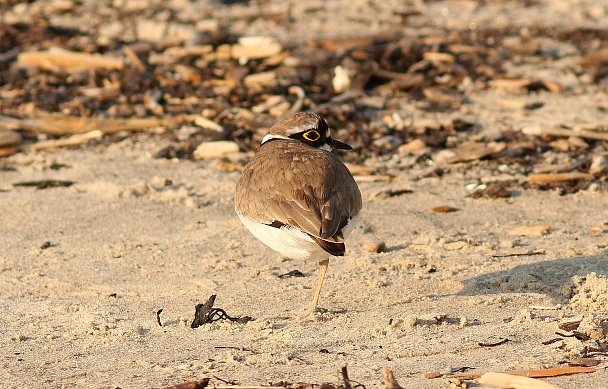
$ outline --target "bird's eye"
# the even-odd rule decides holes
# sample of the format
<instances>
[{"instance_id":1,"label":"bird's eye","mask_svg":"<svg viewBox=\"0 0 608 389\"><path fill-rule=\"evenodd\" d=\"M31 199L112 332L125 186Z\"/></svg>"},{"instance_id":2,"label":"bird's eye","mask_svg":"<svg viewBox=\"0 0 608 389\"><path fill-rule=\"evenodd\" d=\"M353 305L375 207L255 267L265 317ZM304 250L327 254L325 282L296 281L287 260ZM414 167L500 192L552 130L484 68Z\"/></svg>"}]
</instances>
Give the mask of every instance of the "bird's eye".
<instances>
[{"instance_id":1,"label":"bird's eye","mask_svg":"<svg viewBox=\"0 0 608 389\"><path fill-rule=\"evenodd\" d=\"M308 131L303 134L303 138L308 141L314 142L320 139L320 137L321 137L319 132L315 130L311 130L309 131Z\"/></svg>"}]
</instances>

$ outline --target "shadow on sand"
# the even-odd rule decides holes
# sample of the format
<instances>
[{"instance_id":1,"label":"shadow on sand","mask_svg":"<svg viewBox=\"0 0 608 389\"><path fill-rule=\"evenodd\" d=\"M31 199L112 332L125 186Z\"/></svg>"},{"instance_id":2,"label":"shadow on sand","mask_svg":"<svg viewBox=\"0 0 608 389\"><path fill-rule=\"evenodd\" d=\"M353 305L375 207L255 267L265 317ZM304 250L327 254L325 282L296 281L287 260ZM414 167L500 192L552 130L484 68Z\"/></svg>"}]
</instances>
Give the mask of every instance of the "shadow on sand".
<instances>
[{"instance_id":1,"label":"shadow on sand","mask_svg":"<svg viewBox=\"0 0 608 389\"><path fill-rule=\"evenodd\" d=\"M552 260L546 260L528 264L516 266L510 269L482 275L464 281L465 285L456 295L477 295L507 293L543 293L553 298L556 303L564 302L564 299L570 298L572 286L571 280L572 276L584 276L594 271L598 275L608 276L608 249L601 254L594 256L585 256Z\"/></svg>"}]
</instances>

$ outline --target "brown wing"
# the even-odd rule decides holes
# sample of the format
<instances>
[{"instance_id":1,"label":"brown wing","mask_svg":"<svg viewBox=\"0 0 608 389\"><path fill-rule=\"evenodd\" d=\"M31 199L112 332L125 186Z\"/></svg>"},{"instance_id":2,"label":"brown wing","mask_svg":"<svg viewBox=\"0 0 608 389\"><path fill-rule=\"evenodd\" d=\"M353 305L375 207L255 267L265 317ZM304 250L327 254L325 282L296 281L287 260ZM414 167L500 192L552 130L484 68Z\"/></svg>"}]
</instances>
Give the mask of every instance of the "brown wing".
<instances>
[{"instance_id":1,"label":"brown wing","mask_svg":"<svg viewBox=\"0 0 608 389\"><path fill-rule=\"evenodd\" d=\"M342 242L341 230L349 219L357 215L362 207L361 195L358 187L349 171L334 154L308 146L297 141L276 140L262 146L254 159L245 169L237 185L235 200L236 211L254 220L267 224L278 222L299 228L315 238L330 242ZM242 194L247 191L247 200Z\"/></svg>"}]
</instances>

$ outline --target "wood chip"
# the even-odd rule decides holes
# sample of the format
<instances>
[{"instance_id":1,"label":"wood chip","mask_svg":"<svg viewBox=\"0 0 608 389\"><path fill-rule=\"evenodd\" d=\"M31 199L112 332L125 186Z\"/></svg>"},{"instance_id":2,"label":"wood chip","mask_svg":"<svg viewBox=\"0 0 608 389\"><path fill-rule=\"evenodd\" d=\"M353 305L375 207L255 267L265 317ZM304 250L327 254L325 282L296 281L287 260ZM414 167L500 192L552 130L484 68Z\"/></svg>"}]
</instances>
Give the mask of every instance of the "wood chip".
<instances>
[{"instance_id":1,"label":"wood chip","mask_svg":"<svg viewBox=\"0 0 608 389\"><path fill-rule=\"evenodd\" d=\"M424 96L430 101L439 104L453 106L457 107L461 105L464 100L464 96L456 91L449 90L445 90L441 88L425 88L423 91Z\"/></svg>"},{"instance_id":2,"label":"wood chip","mask_svg":"<svg viewBox=\"0 0 608 389\"><path fill-rule=\"evenodd\" d=\"M446 160L447 163L451 163L471 161L485 158L493 155L505 149L507 143L501 142L490 144L481 143L473 141L468 141L459 145L456 149L456 155L453 157Z\"/></svg>"},{"instance_id":3,"label":"wood chip","mask_svg":"<svg viewBox=\"0 0 608 389\"><path fill-rule=\"evenodd\" d=\"M398 151L399 153L403 154L407 153L411 153L423 150L427 148L427 147L421 139L416 139L412 141L403 145L399 146Z\"/></svg>"},{"instance_id":4,"label":"wood chip","mask_svg":"<svg viewBox=\"0 0 608 389\"><path fill-rule=\"evenodd\" d=\"M87 142L94 139L99 139L103 137L103 132L98 130L94 130L86 133L73 135L67 138L53 140L43 141L24 147L24 149L33 151L38 150L57 147L61 147L79 145Z\"/></svg>"},{"instance_id":5,"label":"wood chip","mask_svg":"<svg viewBox=\"0 0 608 389\"><path fill-rule=\"evenodd\" d=\"M389 175L355 175L353 176L355 180L355 181L359 183L364 182L389 182L393 181L393 177Z\"/></svg>"},{"instance_id":6,"label":"wood chip","mask_svg":"<svg viewBox=\"0 0 608 389\"><path fill-rule=\"evenodd\" d=\"M223 131L223 127L213 121L202 116L200 116L195 119L194 123L198 126L202 128L209 129L214 131L221 132Z\"/></svg>"},{"instance_id":7,"label":"wood chip","mask_svg":"<svg viewBox=\"0 0 608 389\"><path fill-rule=\"evenodd\" d=\"M545 128L538 126L526 126L521 129L521 133L531 136L544 136L569 137L577 137L585 139L599 140L608 141L608 133L602 132L597 132L583 129L579 128L575 129L551 129Z\"/></svg>"},{"instance_id":8,"label":"wood chip","mask_svg":"<svg viewBox=\"0 0 608 389\"><path fill-rule=\"evenodd\" d=\"M537 236L546 235L550 231L551 227L547 225L540 226L524 226L513 229L507 233L511 235L532 236Z\"/></svg>"},{"instance_id":9,"label":"wood chip","mask_svg":"<svg viewBox=\"0 0 608 389\"><path fill-rule=\"evenodd\" d=\"M564 319L558 323L558 328L562 330L570 332L576 330L579 326L583 319L582 317L577 317L575 318Z\"/></svg>"},{"instance_id":10,"label":"wood chip","mask_svg":"<svg viewBox=\"0 0 608 389\"><path fill-rule=\"evenodd\" d=\"M413 190L409 188L384 188L370 195L369 199L371 200L386 199L390 197L399 196L405 194L413 193Z\"/></svg>"},{"instance_id":11,"label":"wood chip","mask_svg":"<svg viewBox=\"0 0 608 389\"><path fill-rule=\"evenodd\" d=\"M521 389L559 389L559 387L549 383L531 378L511 375L503 373L485 373L480 377L479 382L483 384L494 385L502 388Z\"/></svg>"},{"instance_id":12,"label":"wood chip","mask_svg":"<svg viewBox=\"0 0 608 389\"><path fill-rule=\"evenodd\" d=\"M365 47L371 45L373 41L377 37L373 37L343 37L337 38L315 39L309 39L307 42L309 46L317 47L321 47L331 51L345 50L349 50L353 49L357 47Z\"/></svg>"},{"instance_id":13,"label":"wood chip","mask_svg":"<svg viewBox=\"0 0 608 389\"><path fill-rule=\"evenodd\" d=\"M75 117L59 115L50 115L38 117L19 119L0 115L0 123L18 127L35 132L56 135L68 135L79 134L98 130L105 134L113 134L122 131L135 131L149 128L181 123L194 120L199 116L197 115L182 115L174 117L160 118L153 117L147 118L119 119L90 118L84 117Z\"/></svg>"},{"instance_id":14,"label":"wood chip","mask_svg":"<svg viewBox=\"0 0 608 389\"><path fill-rule=\"evenodd\" d=\"M543 81L531 79L495 79L489 82L491 86L502 89L511 90L515 90L520 89L527 88L531 90L544 89L557 93L563 90L562 86L554 82L548 81Z\"/></svg>"},{"instance_id":15,"label":"wood chip","mask_svg":"<svg viewBox=\"0 0 608 389\"><path fill-rule=\"evenodd\" d=\"M124 65L123 59L111 57L106 55L81 53L70 51L55 47L53 47L46 51L26 52L19 54L18 61L20 64L34 66L50 71L57 72L61 71L72 72L79 72L83 70L100 68L112 70L113 69L122 69Z\"/></svg>"},{"instance_id":16,"label":"wood chip","mask_svg":"<svg viewBox=\"0 0 608 389\"><path fill-rule=\"evenodd\" d=\"M167 49L163 52L164 55L174 57L177 59L187 56L201 56L210 53L214 50L212 45L193 45L195 46L181 47L171 47Z\"/></svg>"},{"instance_id":17,"label":"wood chip","mask_svg":"<svg viewBox=\"0 0 608 389\"><path fill-rule=\"evenodd\" d=\"M587 358L575 356L572 356L568 362L569 367L570 366L578 366L591 367L596 366L600 364L600 360L593 358Z\"/></svg>"},{"instance_id":18,"label":"wood chip","mask_svg":"<svg viewBox=\"0 0 608 389\"><path fill-rule=\"evenodd\" d=\"M247 75L243 80L243 82L246 86L253 87L271 87L277 84L277 79L276 74L273 70L268 72L264 72Z\"/></svg>"},{"instance_id":19,"label":"wood chip","mask_svg":"<svg viewBox=\"0 0 608 389\"><path fill-rule=\"evenodd\" d=\"M502 89L520 89L526 87L531 84L532 80L526 79L494 79L489 82L491 86Z\"/></svg>"},{"instance_id":20,"label":"wood chip","mask_svg":"<svg viewBox=\"0 0 608 389\"><path fill-rule=\"evenodd\" d=\"M431 209L434 210L432 211L439 213L449 213L458 211L458 208L456 208L449 206L438 206Z\"/></svg>"},{"instance_id":21,"label":"wood chip","mask_svg":"<svg viewBox=\"0 0 608 389\"><path fill-rule=\"evenodd\" d=\"M502 373L514 376L520 376L534 378L540 378L553 377L567 375L591 373L596 372L596 368L572 366L574 367L561 367L533 370L523 370L504 372ZM462 373L460 374L454 374L446 376L446 378L473 379L478 379L485 373Z\"/></svg>"},{"instance_id":22,"label":"wood chip","mask_svg":"<svg viewBox=\"0 0 608 389\"><path fill-rule=\"evenodd\" d=\"M229 154L238 152L239 148L238 144L232 141L215 141L211 142L206 142L202 143L197 147L193 153L193 157L196 159L207 159L222 158Z\"/></svg>"},{"instance_id":23,"label":"wood chip","mask_svg":"<svg viewBox=\"0 0 608 389\"><path fill-rule=\"evenodd\" d=\"M267 58L278 54L283 50L282 45L274 41L272 37L254 36L249 37L243 37L239 38L238 43L231 46L231 57L235 59L258 59Z\"/></svg>"},{"instance_id":24,"label":"wood chip","mask_svg":"<svg viewBox=\"0 0 608 389\"><path fill-rule=\"evenodd\" d=\"M598 50L594 50L585 56L579 63L584 67L589 68L593 68L599 66L599 65L608 63L608 48Z\"/></svg>"},{"instance_id":25,"label":"wood chip","mask_svg":"<svg viewBox=\"0 0 608 389\"><path fill-rule=\"evenodd\" d=\"M430 61L435 61L448 63L452 63L456 60L454 55L449 53L433 52L426 52L423 54L423 58Z\"/></svg>"},{"instance_id":26,"label":"wood chip","mask_svg":"<svg viewBox=\"0 0 608 389\"><path fill-rule=\"evenodd\" d=\"M226 162L220 162L214 166L219 170L228 172L239 171L243 171L244 167L240 165L235 164Z\"/></svg>"},{"instance_id":27,"label":"wood chip","mask_svg":"<svg viewBox=\"0 0 608 389\"><path fill-rule=\"evenodd\" d=\"M0 148L0 157L4 157L12 155L17 153L20 149L17 147L3 147L5 148Z\"/></svg>"},{"instance_id":28,"label":"wood chip","mask_svg":"<svg viewBox=\"0 0 608 389\"><path fill-rule=\"evenodd\" d=\"M572 172L568 173L541 174L532 174L527 177L527 182L554 182L575 181L579 181L583 180L586 181L591 180L595 177L592 174L579 172Z\"/></svg>"},{"instance_id":29,"label":"wood chip","mask_svg":"<svg viewBox=\"0 0 608 389\"><path fill-rule=\"evenodd\" d=\"M0 148L17 145L21 143L22 139L21 135L18 132L10 130L0 130Z\"/></svg>"}]
</instances>

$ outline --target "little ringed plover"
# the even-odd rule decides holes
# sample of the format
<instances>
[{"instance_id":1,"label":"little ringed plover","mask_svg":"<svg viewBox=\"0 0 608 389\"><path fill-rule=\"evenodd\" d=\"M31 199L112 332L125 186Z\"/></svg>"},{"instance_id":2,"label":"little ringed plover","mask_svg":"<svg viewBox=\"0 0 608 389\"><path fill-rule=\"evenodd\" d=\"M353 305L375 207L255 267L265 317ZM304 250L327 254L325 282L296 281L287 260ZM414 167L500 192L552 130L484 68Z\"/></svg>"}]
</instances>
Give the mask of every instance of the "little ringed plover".
<instances>
[{"instance_id":1,"label":"little ringed plover","mask_svg":"<svg viewBox=\"0 0 608 389\"><path fill-rule=\"evenodd\" d=\"M266 245L287 257L298 260L320 260L319 278L311 303L304 316L311 314L316 309L329 261L329 256L342 256L346 253L344 241L352 230L362 207L361 193L350 172L331 150L336 149L351 150L351 146L332 138L329 127L323 118L313 113L294 113L280 120L270 128L253 160L246 166L235 190L235 207L237 215L248 230Z\"/></svg>"}]
</instances>

